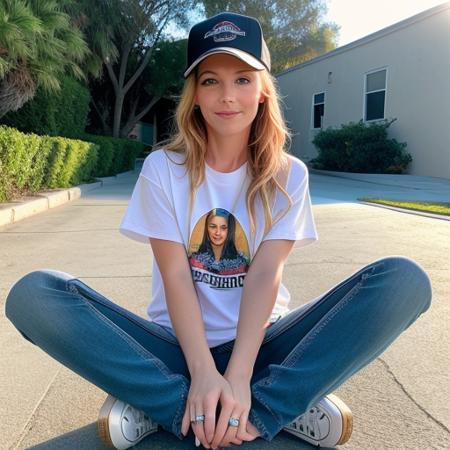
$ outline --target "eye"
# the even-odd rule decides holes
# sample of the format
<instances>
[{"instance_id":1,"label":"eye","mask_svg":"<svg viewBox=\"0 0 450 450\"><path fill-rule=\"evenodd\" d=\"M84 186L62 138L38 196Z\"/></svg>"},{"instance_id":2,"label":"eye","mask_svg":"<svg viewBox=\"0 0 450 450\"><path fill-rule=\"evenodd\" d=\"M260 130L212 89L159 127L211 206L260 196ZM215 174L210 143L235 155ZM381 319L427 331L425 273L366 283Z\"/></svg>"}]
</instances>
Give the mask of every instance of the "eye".
<instances>
[{"instance_id":1,"label":"eye","mask_svg":"<svg viewBox=\"0 0 450 450\"><path fill-rule=\"evenodd\" d=\"M238 85L239 84L249 84L250 82L250 80L248 78L242 77L237 80Z\"/></svg>"},{"instance_id":2,"label":"eye","mask_svg":"<svg viewBox=\"0 0 450 450\"><path fill-rule=\"evenodd\" d=\"M216 80L211 78L207 78L205 79L199 84L204 85L211 85L216 83Z\"/></svg>"}]
</instances>

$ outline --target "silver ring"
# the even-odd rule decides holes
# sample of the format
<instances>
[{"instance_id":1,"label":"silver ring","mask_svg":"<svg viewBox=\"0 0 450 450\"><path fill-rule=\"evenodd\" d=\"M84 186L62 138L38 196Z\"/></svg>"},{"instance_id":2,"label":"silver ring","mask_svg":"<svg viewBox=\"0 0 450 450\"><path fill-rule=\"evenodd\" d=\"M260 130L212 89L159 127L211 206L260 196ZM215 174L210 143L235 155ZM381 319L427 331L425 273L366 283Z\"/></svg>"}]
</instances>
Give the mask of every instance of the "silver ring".
<instances>
[{"instance_id":1,"label":"silver ring","mask_svg":"<svg viewBox=\"0 0 450 450\"><path fill-rule=\"evenodd\" d=\"M231 426L236 427L240 426L239 425L239 419L238 419L231 417L229 420L228 424Z\"/></svg>"},{"instance_id":2,"label":"silver ring","mask_svg":"<svg viewBox=\"0 0 450 450\"><path fill-rule=\"evenodd\" d=\"M194 420L191 420L191 422L204 422L205 420L205 415L197 415Z\"/></svg>"}]
</instances>

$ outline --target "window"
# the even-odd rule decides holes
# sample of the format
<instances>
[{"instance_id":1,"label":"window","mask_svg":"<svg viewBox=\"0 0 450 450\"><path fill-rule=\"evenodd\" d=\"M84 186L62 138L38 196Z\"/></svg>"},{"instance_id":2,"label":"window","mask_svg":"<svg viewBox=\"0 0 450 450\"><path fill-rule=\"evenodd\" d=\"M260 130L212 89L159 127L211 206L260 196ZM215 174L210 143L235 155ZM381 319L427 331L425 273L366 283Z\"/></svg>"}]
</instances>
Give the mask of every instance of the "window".
<instances>
[{"instance_id":1,"label":"window","mask_svg":"<svg viewBox=\"0 0 450 450\"><path fill-rule=\"evenodd\" d=\"M325 93L323 92L321 93L313 94L313 103L312 120L314 129L321 128L322 126L324 113L325 99Z\"/></svg>"},{"instance_id":2,"label":"window","mask_svg":"<svg viewBox=\"0 0 450 450\"><path fill-rule=\"evenodd\" d=\"M365 93L365 121L380 119L383 119L385 114L386 81L386 76L387 70L383 69L372 73L366 74Z\"/></svg>"}]
</instances>

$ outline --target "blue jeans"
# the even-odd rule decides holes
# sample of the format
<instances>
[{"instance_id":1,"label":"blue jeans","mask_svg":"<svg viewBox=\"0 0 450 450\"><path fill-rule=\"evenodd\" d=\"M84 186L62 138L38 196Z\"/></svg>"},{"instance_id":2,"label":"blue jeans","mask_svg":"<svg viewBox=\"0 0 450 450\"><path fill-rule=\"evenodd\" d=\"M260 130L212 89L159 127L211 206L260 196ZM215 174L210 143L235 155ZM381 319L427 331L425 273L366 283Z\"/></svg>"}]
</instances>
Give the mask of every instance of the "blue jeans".
<instances>
[{"instance_id":1,"label":"blue jeans","mask_svg":"<svg viewBox=\"0 0 450 450\"><path fill-rule=\"evenodd\" d=\"M432 292L429 277L415 261L402 256L391 256L376 261L362 268L316 299L291 311L268 328L256 359L251 384L252 402L249 419L257 428L264 440L271 441L282 428L317 402L320 398L333 391L356 372L376 358L430 306ZM43 269L28 273L13 285L6 299L6 315L24 337L64 365L103 390L145 412L164 429L183 439L181 428L190 382L190 376L182 350L175 336L162 327L132 313L112 302L75 277L63 272ZM234 340L210 349L219 373L224 373L232 351Z\"/></svg>"}]
</instances>

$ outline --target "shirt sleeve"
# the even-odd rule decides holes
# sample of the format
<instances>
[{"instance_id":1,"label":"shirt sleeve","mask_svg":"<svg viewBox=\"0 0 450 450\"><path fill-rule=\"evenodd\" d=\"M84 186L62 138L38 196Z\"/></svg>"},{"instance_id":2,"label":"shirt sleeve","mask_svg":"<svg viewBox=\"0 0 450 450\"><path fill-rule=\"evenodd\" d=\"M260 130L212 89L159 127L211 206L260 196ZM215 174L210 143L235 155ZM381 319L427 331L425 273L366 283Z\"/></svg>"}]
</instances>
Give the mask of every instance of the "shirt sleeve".
<instances>
[{"instance_id":1,"label":"shirt sleeve","mask_svg":"<svg viewBox=\"0 0 450 450\"><path fill-rule=\"evenodd\" d=\"M281 239L297 241L295 245L297 247L305 246L319 239L314 220L309 189L309 177L307 169L299 185L290 195L292 199L293 203L289 211L276 222L262 240ZM288 203L285 195L281 193L279 194L283 199L283 205L280 209L276 209L276 213L273 218L275 219L288 205ZM282 202L276 202L279 204Z\"/></svg>"},{"instance_id":2,"label":"shirt sleeve","mask_svg":"<svg viewBox=\"0 0 450 450\"><path fill-rule=\"evenodd\" d=\"M144 175L141 172L135 185L126 211L119 228L120 233L136 241L144 243L149 243L149 237L151 237L183 243L182 235L177 222L173 206L164 191L157 182L153 181Z\"/></svg>"}]
</instances>

